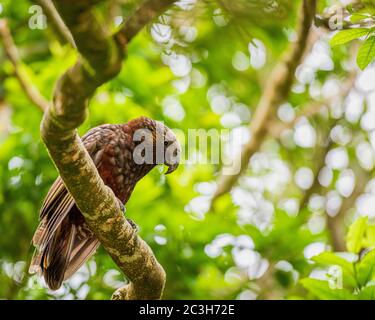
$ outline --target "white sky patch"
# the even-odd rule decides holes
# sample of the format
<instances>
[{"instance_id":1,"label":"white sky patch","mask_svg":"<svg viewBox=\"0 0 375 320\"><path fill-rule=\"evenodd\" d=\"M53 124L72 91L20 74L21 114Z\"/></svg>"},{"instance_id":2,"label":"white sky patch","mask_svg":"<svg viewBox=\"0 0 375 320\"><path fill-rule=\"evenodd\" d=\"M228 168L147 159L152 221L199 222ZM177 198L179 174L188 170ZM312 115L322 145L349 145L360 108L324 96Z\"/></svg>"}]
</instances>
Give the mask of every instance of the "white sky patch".
<instances>
[{"instance_id":1,"label":"white sky patch","mask_svg":"<svg viewBox=\"0 0 375 320\"><path fill-rule=\"evenodd\" d=\"M312 234L317 234L321 233L324 229L326 224L326 218L320 214L313 214L309 220L308 221L307 225Z\"/></svg>"},{"instance_id":2,"label":"white sky patch","mask_svg":"<svg viewBox=\"0 0 375 320\"><path fill-rule=\"evenodd\" d=\"M293 85L292 90L293 93L300 94L304 93L306 90L306 85L299 83L297 83Z\"/></svg>"},{"instance_id":3,"label":"white sky patch","mask_svg":"<svg viewBox=\"0 0 375 320\"><path fill-rule=\"evenodd\" d=\"M308 84L312 82L315 78L315 74L314 69L308 66L303 65L299 65L296 71L296 77L299 82L303 84Z\"/></svg>"},{"instance_id":4,"label":"white sky patch","mask_svg":"<svg viewBox=\"0 0 375 320\"><path fill-rule=\"evenodd\" d=\"M166 245L167 243L167 238L162 236L156 235L154 237L155 242L160 245Z\"/></svg>"},{"instance_id":5,"label":"white sky patch","mask_svg":"<svg viewBox=\"0 0 375 320\"><path fill-rule=\"evenodd\" d=\"M16 156L12 158L11 158L8 163L8 169L10 170L19 169L23 167L24 163L25 162L23 158Z\"/></svg>"},{"instance_id":6,"label":"white sky patch","mask_svg":"<svg viewBox=\"0 0 375 320\"><path fill-rule=\"evenodd\" d=\"M238 247L245 248L254 249L255 246L254 242L250 236L246 235L239 235L235 240L234 244Z\"/></svg>"},{"instance_id":7,"label":"white sky patch","mask_svg":"<svg viewBox=\"0 0 375 320\"><path fill-rule=\"evenodd\" d=\"M265 65L266 61L266 48L263 42L258 39L254 39L249 43L248 48L250 55L250 62L251 66L255 69L260 69Z\"/></svg>"},{"instance_id":8,"label":"white sky patch","mask_svg":"<svg viewBox=\"0 0 375 320\"><path fill-rule=\"evenodd\" d=\"M207 244L204 249L205 254L211 258L216 258L220 256L223 252L223 248L219 246L216 246L212 244Z\"/></svg>"},{"instance_id":9,"label":"white sky patch","mask_svg":"<svg viewBox=\"0 0 375 320\"><path fill-rule=\"evenodd\" d=\"M288 213L288 215L293 217L298 215L299 209L299 200L295 198L289 198L291 199L286 199L281 202L279 206L286 212Z\"/></svg>"},{"instance_id":10,"label":"white sky patch","mask_svg":"<svg viewBox=\"0 0 375 320\"><path fill-rule=\"evenodd\" d=\"M196 192L197 192L203 195L210 196L214 194L217 188L217 184L214 182L200 182L202 183L197 183L194 188Z\"/></svg>"},{"instance_id":11,"label":"white sky patch","mask_svg":"<svg viewBox=\"0 0 375 320\"><path fill-rule=\"evenodd\" d=\"M369 93L366 97L368 105L368 109L372 111L375 111L375 91L374 91L370 93Z\"/></svg>"},{"instance_id":12,"label":"white sky patch","mask_svg":"<svg viewBox=\"0 0 375 320\"><path fill-rule=\"evenodd\" d=\"M304 120L298 123L295 128L294 133L294 140L296 144L297 145L303 148L311 148L315 146L317 138L316 131L311 125L308 121Z\"/></svg>"},{"instance_id":13,"label":"white sky patch","mask_svg":"<svg viewBox=\"0 0 375 320\"><path fill-rule=\"evenodd\" d=\"M277 115L281 121L288 123L293 121L295 118L295 111L293 107L290 103L285 103L281 105L280 105L277 111Z\"/></svg>"},{"instance_id":14,"label":"white sky patch","mask_svg":"<svg viewBox=\"0 0 375 320\"><path fill-rule=\"evenodd\" d=\"M322 242L315 242L308 245L304 248L304 255L306 259L310 259L315 256L325 251L326 249L326 244Z\"/></svg>"},{"instance_id":15,"label":"white sky patch","mask_svg":"<svg viewBox=\"0 0 375 320\"><path fill-rule=\"evenodd\" d=\"M191 10L193 9L196 2L196 0L180 0L176 2L175 1L175 5L179 7L184 10Z\"/></svg>"},{"instance_id":16,"label":"white sky patch","mask_svg":"<svg viewBox=\"0 0 375 320\"><path fill-rule=\"evenodd\" d=\"M257 295L254 291L250 290L243 290L236 298L236 300L256 300L257 296Z\"/></svg>"},{"instance_id":17,"label":"white sky patch","mask_svg":"<svg viewBox=\"0 0 375 320\"><path fill-rule=\"evenodd\" d=\"M337 125L331 130L330 135L331 139L336 143L342 145L347 145L352 139L352 133L350 129L344 126L340 125Z\"/></svg>"},{"instance_id":18,"label":"white sky patch","mask_svg":"<svg viewBox=\"0 0 375 320\"><path fill-rule=\"evenodd\" d=\"M237 51L234 55L232 59L232 64L234 68L238 71L245 71L249 69L250 65L250 59L247 55L240 51Z\"/></svg>"},{"instance_id":19,"label":"white sky patch","mask_svg":"<svg viewBox=\"0 0 375 320\"><path fill-rule=\"evenodd\" d=\"M168 25L163 24L159 23L156 23L152 25L151 30L151 35L154 40L158 43L166 43L171 39L172 33L171 27Z\"/></svg>"},{"instance_id":20,"label":"white sky patch","mask_svg":"<svg viewBox=\"0 0 375 320\"><path fill-rule=\"evenodd\" d=\"M368 134L370 143L373 149L374 152L375 150L375 131L372 132Z\"/></svg>"},{"instance_id":21,"label":"white sky patch","mask_svg":"<svg viewBox=\"0 0 375 320\"><path fill-rule=\"evenodd\" d=\"M333 172L331 168L326 166L320 170L318 177L318 180L322 187L327 187L331 184L333 177Z\"/></svg>"},{"instance_id":22,"label":"white sky patch","mask_svg":"<svg viewBox=\"0 0 375 320\"><path fill-rule=\"evenodd\" d=\"M263 258L260 258L252 265L248 268L248 276L250 280L258 279L258 278L262 277L269 267L269 261Z\"/></svg>"},{"instance_id":23,"label":"white sky patch","mask_svg":"<svg viewBox=\"0 0 375 320\"><path fill-rule=\"evenodd\" d=\"M310 168L306 167L301 167L303 168L298 169L296 173L295 174L295 181L297 185L298 186L302 189L305 190L309 189L312 185L314 180L314 176L313 172Z\"/></svg>"},{"instance_id":24,"label":"white sky patch","mask_svg":"<svg viewBox=\"0 0 375 320\"><path fill-rule=\"evenodd\" d=\"M87 284L85 284L81 286L76 293L77 298L81 300L84 300L88 294L90 290L90 286Z\"/></svg>"},{"instance_id":25,"label":"white sky patch","mask_svg":"<svg viewBox=\"0 0 375 320\"><path fill-rule=\"evenodd\" d=\"M191 80L190 76L186 76L184 77L179 79L173 80L172 84L177 90L180 94L182 94L186 92L189 88Z\"/></svg>"},{"instance_id":26,"label":"white sky patch","mask_svg":"<svg viewBox=\"0 0 375 320\"><path fill-rule=\"evenodd\" d=\"M205 86L207 81L207 78L202 72L195 68L193 68L191 72L191 84L193 88L201 88Z\"/></svg>"},{"instance_id":27,"label":"white sky patch","mask_svg":"<svg viewBox=\"0 0 375 320\"><path fill-rule=\"evenodd\" d=\"M240 124L241 126L241 119L238 114L237 114L234 112L227 112L221 117L220 122L223 127L227 128L231 128L238 127Z\"/></svg>"},{"instance_id":28,"label":"white sky patch","mask_svg":"<svg viewBox=\"0 0 375 320\"><path fill-rule=\"evenodd\" d=\"M305 65L310 67L314 69L315 70L320 70L329 71L333 70L334 66L334 64L331 58L331 51L329 46L326 41L322 40L315 42L315 44L311 52L306 58L304 62Z\"/></svg>"},{"instance_id":29,"label":"white sky patch","mask_svg":"<svg viewBox=\"0 0 375 320\"><path fill-rule=\"evenodd\" d=\"M347 98L344 103L345 109L345 117L348 122L352 123L356 123L360 118L363 112L364 108L364 99L363 95L362 95L356 91L352 90Z\"/></svg>"},{"instance_id":30,"label":"white sky patch","mask_svg":"<svg viewBox=\"0 0 375 320\"><path fill-rule=\"evenodd\" d=\"M375 217L375 195L373 194L364 194L357 198L356 204L357 210L360 215L364 216Z\"/></svg>"},{"instance_id":31,"label":"white sky patch","mask_svg":"<svg viewBox=\"0 0 375 320\"><path fill-rule=\"evenodd\" d=\"M361 141L356 147L356 156L362 168L366 170L371 170L374 168L375 162L375 156L374 151L371 145L366 141Z\"/></svg>"},{"instance_id":32,"label":"white sky patch","mask_svg":"<svg viewBox=\"0 0 375 320\"><path fill-rule=\"evenodd\" d=\"M356 84L360 90L365 91L371 91L375 90L375 64L374 66L370 66L360 73Z\"/></svg>"},{"instance_id":33,"label":"white sky patch","mask_svg":"<svg viewBox=\"0 0 375 320\"><path fill-rule=\"evenodd\" d=\"M370 110L363 114L360 123L361 128L366 131L371 131L375 129L375 110Z\"/></svg>"},{"instance_id":34,"label":"white sky patch","mask_svg":"<svg viewBox=\"0 0 375 320\"><path fill-rule=\"evenodd\" d=\"M123 278L121 274L118 270L112 269L111 269L105 273L103 277L103 282L110 287L116 289L124 285L124 281L120 280L123 279Z\"/></svg>"},{"instance_id":35,"label":"white sky patch","mask_svg":"<svg viewBox=\"0 0 375 320\"><path fill-rule=\"evenodd\" d=\"M222 27L228 24L228 20L223 14L221 9L219 8L214 10L213 19L216 25Z\"/></svg>"},{"instance_id":36,"label":"white sky patch","mask_svg":"<svg viewBox=\"0 0 375 320\"><path fill-rule=\"evenodd\" d=\"M229 99L225 95L221 94L213 96L213 97L210 102L211 107L214 113L215 112L217 114L222 114L229 110L231 103Z\"/></svg>"},{"instance_id":37,"label":"white sky patch","mask_svg":"<svg viewBox=\"0 0 375 320\"><path fill-rule=\"evenodd\" d=\"M342 196L346 198L350 196L352 193L354 189L355 185L355 177L354 172L350 169L346 169L348 170L343 170L340 174L338 179L336 183L336 188L340 194Z\"/></svg>"},{"instance_id":38,"label":"white sky patch","mask_svg":"<svg viewBox=\"0 0 375 320\"><path fill-rule=\"evenodd\" d=\"M235 113L240 117L242 123L247 123L249 122L251 117L251 113L248 106L242 103L235 103L232 108Z\"/></svg>"},{"instance_id":39,"label":"white sky patch","mask_svg":"<svg viewBox=\"0 0 375 320\"><path fill-rule=\"evenodd\" d=\"M317 80L316 80L311 83L310 82L309 89L309 93L312 98L317 99L321 98L322 91L322 87L321 83Z\"/></svg>"},{"instance_id":40,"label":"white sky patch","mask_svg":"<svg viewBox=\"0 0 375 320\"><path fill-rule=\"evenodd\" d=\"M182 77L187 76L190 72L192 68L192 63L191 61L186 55L173 53L173 54L168 55L164 55L162 56L163 62L169 66L173 74L178 77Z\"/></svg>"},{"instance_id":41,"label":"white sky patch","mask_svg":"<svg viewBox=\"0 0 375 320\"><path fill-rule=\"evenodd\" d=\"M321 92L322 95L324 99L329 99L334 97L340 94L341 88L340 82L336 79L330 79L326 81L325 81L322 87Z\"/></svg>"},{"instance_id":42,"label":"white sky patch","mask_svg":"<svg viewBox=\"0 0 375 320\"><path fill-rule=\"evenodd\" d=\"M189 213L191 217L197 220L202 220L207 212L208 212L210 204L210 197L206 196L200 196L193 198L185 207L185 211Z\"/></svg>"},{"instance_id":43,"label":"white sky patch","mask_svg":"<svg viewBox=\"0 0 375 320\"><path fill-rule=\"evenodd\" d=\"M311 196L309 200L308 207L313 211L317 211L322 210L325 206L325 197L317 194L315 194Z\"/></svg>"},{"instance_id":44,"label":"white sky patch","mask_svg":"<svg viewBox=\"0 0 375 320\"><path fill-rule=\"evenodd\" d=\"M196 38L198 34L198 32L196 28L192 26L181 26L179 30L179 33L184 36L183 37L186 42L193 42Z\"/></svg>"},{"instance_id":45,"label":"white sky patch","mask_svg":"<svg viewBox=\"0 0 375 320\"><path fill-rule=\"evenodd\" d=\"M336 216L338 213L341 207L342 203L342 199L338 193L339 192L334 191L330 191L327 195L326 208L327 214L332 217Z\"/></svg>"},{"instance_id":46,"label":"white sky patch","mask_svg":"<svg viewBox=\"0 0 375 320\"><path fill-rule=\"evenodd\" d=\"M365 190L367 193L371 193L371 194L375 195L375 179L371 179L367 184Z\"/></svg>"},{"instance_id":47,"label":"white sky patch","mask_svg":"<svg viewBox=\"0 0 375 320\"><path fill-rule=\"evenodd\" d=\"M247 143L250 139L250 133L247 127L242 126L240 127L236 127L231 130L229 135L229 139L226 142L223 149L223 155L226 160L234 160L234 159L238 153L242 150L243 145Z\"/></svg>"},{"instance_id":48,"label":"white sky patch","mask_svg":"<svg viewBox=\"0 0 375 320\"><path fill-rule=\"evenodd\" d=\"M332 169L342 169L346 168L349 164L349 157L346 148L342 147L338 147L331 150L327 153L325 161L327 166Z\"/></svg>"},{"instance_id":49,"label":"white sky patch","mask_svg":"<svg viewBox=\"0 0 375 320\"><path fill-rule=\"evenodd\" d=\"M120 26L123 22L123 20L124 20L122 16L117 16L115 17L114 18L114 23L116 27Z\"/></svg>"},{"instance_id":50,"label":"white sky patch","mask_svg":"<svg viewBox=\"0 0 375 320\"><path fill-rule=\"evenodd\" d=\"M163 109L163 114L167 117L173 120L177 121L181 121L184 119L185 115L185 111L179 100L174 97L170 96L169 96L165 98L164 99L162 103Z\"/></svg>"},{"instance_id":51,"label":"white sky patch","mask_svg":"<svg viewBox=\"0 0 375 320\"><path fill-rule=\"evenodd\" d=\"M126 101L126 97L123 93L117 92L116 92L114 96L114 102L119 105L123 105Z\"/></svg>"},{"instance_id":52,"label":"white sky patch","mask_svg":"<svg viewBox=\"0 0 375 320\"><path fill-rule=\"evenodd\" d=\"M259 253L256 252L250 249L246 248L241 249L237 247L233 247L232 252L233 259L237 267L242 268L246 268L255 263L259 257Z\"/></svg>"}]
</instances>

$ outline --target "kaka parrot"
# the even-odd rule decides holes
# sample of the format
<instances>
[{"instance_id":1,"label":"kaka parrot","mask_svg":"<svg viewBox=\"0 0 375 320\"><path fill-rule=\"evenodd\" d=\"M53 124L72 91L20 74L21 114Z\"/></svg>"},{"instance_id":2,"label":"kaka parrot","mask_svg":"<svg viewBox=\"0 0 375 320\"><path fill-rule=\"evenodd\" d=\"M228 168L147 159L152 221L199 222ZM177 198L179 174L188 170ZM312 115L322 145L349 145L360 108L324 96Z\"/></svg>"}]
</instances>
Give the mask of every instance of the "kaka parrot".
<instances>
[{"instance_id":1,"label":"kaka parrot","mask_svg":"<svg viewBox=\"0 0 375 320\"><path fill-rule=\"evenodd\" d=\"M111 188L123 209L129 198L137 182L158 164L164 164L168 166L167 174L172 172L177 168L179 161L180 146L173 132L160 122L144 117L140 117L125 124L113 125L108 124L99 126L92 129L81 138L99 173L105 184ZM36 248L28 272L42 275L50 289L56 290L61 286L62 282L71 276L94 254L100 243L88 227L82 214L64 185L62 179L58 177L50 189L43 203L40 213L40 223L33 237L33 244ZM152 155L147 158L147 150L152 151ZM161 150L161 156L158 160L158 150ZM142 130L146 130L143 135Z\"/></svg>"}]
</instances>

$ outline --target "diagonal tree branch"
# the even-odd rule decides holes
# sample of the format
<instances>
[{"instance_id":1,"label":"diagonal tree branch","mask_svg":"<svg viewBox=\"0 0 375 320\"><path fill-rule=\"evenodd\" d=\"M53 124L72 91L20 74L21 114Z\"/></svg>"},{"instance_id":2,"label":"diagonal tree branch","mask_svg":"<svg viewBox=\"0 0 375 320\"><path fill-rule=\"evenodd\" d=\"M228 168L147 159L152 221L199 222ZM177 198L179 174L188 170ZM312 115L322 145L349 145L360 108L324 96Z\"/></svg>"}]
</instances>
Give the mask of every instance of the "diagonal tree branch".
<instances>
[{"instance_id":1,"label":"diagonal tree branch","mask_svg":"<svg viewBox=\"0 0 375 320\"><path fill-rule=\"evenodd\" d=\"M356 163L352 167L355 173L355 187L352 193L349 197L344 199L339 211L335 216L326 215L327 228L333 249L333 251L339 252L342 251L346 251L346 243L345 239L346 233L345 219L349 209L351 209L354 205L359 196L365 192L365 188L368 182L372 178L371 174L362 168Z\"/></svg>"},{"instance_id":2,"label":"diagonal tree branch","mask_svg":"<svg viewBox=\"0 0 375 320\"><path fill-rule=\"evenodd\" d=\"M50 23L54 31L58 37L61 42L69 43L72 47L76 47L72 36L70 32L56 10L51 0L33 0L35 3L42 7L43 11L47 18L47 22Z\"/></svg>"},{"instance_id":3,"label":"diagonal tree branch","mask_svg":"<svg viewBox=\"0 0 375 320\"><path fill-rule=\"evenodd\" d=\"M164 0L162 1L152 0L150 1L144 1L143 5L139 6L135 13L127 18L122 27L117 33L116 36L120 38L124 41L129 42L147 23L164 12L168 6L172 5L176 0Z\"/></svg>"},{"instance_id":4,"label":"diagonal tree branch","mask_svg":"<svg viewBox=\"0 0 375 320\"><path fill-rule=\"evenodd\" d=\"M45 114L41 126L41 135L56 166L66 186L86 220L90 228L98 238L106 250L130 281L128 285L114 293L113 299L157 299L161 298L165 282L165 272L154 256L148 245L138 237L131 225L127 222L111 189L105 186L75 129L85 120L89 99L98 87L105 82L114 77L120 72L122 60L124 55L123 41L119 41L118 36L109 36L93 14L92 6L100 1L94 0L54 0L55 7L70 30L81 56L75 65L64 74L58 81L54 92L53 103ZM160 11L165 10L173 2L165 0L151 0L145 2L135 14L143 13L142 6L150 7L150 3L158 3ZM142 21L131 31L132 37L151 19L157 15L156 11L152 14L148 14L148 19L141 19L131 18L127 20Z\"/></svg>"},{"instance_id":5,"label":"diagonal tree branch","mask_svg":"<svg viewBox=\"0 0 375 320\"><path fill-rule=\"evenodd\" d=\"M315 15L316 5L316 0L303 0L299 15L297 41L291 44L282 61L275 67L265 88L249 128L251 135L251 139L243 148L240 155L240 170L231 174L221 175L218 181L218 188L212 200L212 205L220 197L230 191L240 177L244 172L252 155L258 150L265 139L267 132L267 123L274 114L278 105L286 99L289 94L293 81L295 72L303 56L308 43L308 39L313 19Z\"/></svg>"},{"instance_id":6,"label":"diagonal tree branch","mask_svg":"<svg viewBox=\"0 0 375 320\"><path fill-rule=\"evenodd\" d=\"M43 111L47 109L50 103L40 94L38 90L32 83L25 72L24 72L18 50L14 42L6 20L4 19L0 19L0 38L3 44L4 49L7 57L13 66L15 75L19 83L29 100L33 103Z\"/></svg>"},{"instance_id":7,"label":"diagonal tree branch","mask_svg":"<svg viewBox=\"0 0 375 320\"><path fill-rule=\"evenodd\" d=\"M345 251L345 237L344 222L345 214L358 196L363 192L364 186L363 169L357 168L358 178L361 177L356 183L356 187L351 196L344 201L337 215L333 217L326 213L327 229L334 251ZM312 195L321 191L322 187L319 181L319 174L325 165L326 155L332 148L334 143L330 137L330 130L338 123L340 119L328 119L328 127L323 134L323 138L326 142L318 151L315 160L314 159L315 169L314 180L312 186L304 193L300 202L300 208L303 209L299 215L301 222L305 222L309 216L308 204ZM357 68L351 70L341 88L339 96L334 98L343 101L355 86L355 82L357 78ZM330 98L327 102L321 105L329 105L333 103Z\"/></svg>"}]
</instances>

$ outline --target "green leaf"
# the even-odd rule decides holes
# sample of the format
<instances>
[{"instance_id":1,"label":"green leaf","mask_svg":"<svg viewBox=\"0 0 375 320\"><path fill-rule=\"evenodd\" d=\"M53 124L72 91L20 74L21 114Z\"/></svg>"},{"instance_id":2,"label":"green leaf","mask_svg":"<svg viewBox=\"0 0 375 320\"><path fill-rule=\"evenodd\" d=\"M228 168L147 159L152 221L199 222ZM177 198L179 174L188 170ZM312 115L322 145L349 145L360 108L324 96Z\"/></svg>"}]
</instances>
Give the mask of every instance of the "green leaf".
<instances>
[{"instance_id":1,"label":"green leaf","mask_svg":"<svg viewBox=\"0 0 375 320\"><path fill-rule=\"evenodd\" d=\"M375 9L373 0L365 0L361 1L365 4L365 7L358 11L361 13L366 13L370 15L371 16L375 15Z\"/></svg>"},{"instance_id":2,"label":"green leaf","mask_svg":"<svg viewBox=\"0 0 375 320\"><path fill-rule=\"evenodd\" d=\"M340 31L334 35L334 37L330 40L330 44L333 46L341 45L349 42L355 39L357 39L368 34L368 33L372 31L366 28L358 28L354 29L349 29Z\"/></svg>"},{"instance_id":3,"label":"green leaf","mask_svg":"<svg viewBox=\"0 0 375 320\"><path fill-rule=\"evenodd\" d=\"M365 246L368 247L375 247L375 225L372 225L367 227L366 236L366 241Z\"/></svg>"},{"instance_id":4,"label":"green leaf","mask_svg":"<svg viewBox=\"0 0 375 320\"><path fill-rule=\"evenodd\" d=\"M363 43L358 52L357 61L358 66L363 70L372 62L375 56L375 36L371 36Z\"/></svg>"},{"instance_id":5,"label":"green leaf","mask_svg":"<svg viewBox=\"0 0 375 320\"><path fill-rule=\"evenodd\" d=\"M364 239L364 235L366 230L368 217L360 217L349 227L349 231L348 231L346 243L348 251L356 253L359 253L362 247L362 243Z\"/></svg>"},{"instance_id":6,"label":"green leaf","mask_svg":"<svg viewBox=\"0 0 375 320\"><path fill-rule=\"evenodd\" d=\"M350 20L352 23L356 23L362 20L370 18L368 17L370 16L363 14L352 14L354 15L350 16Z\"/></svg>"},{"instance_id":7,"label":"green leaf","mask_svg":"<svg viewBox=\"0 0 375 320\"><path fill-rule=\"evenodd\" d=\"M359 295L359 299L362 300L375 300L375 286L367 286L369 287L365 287L360 291Z\"/></svg>"},{"instance_id":8,"label":"green leaf","mask_svg":"<svg viewBox=\"0 0 375 320\"><path fill-rule=\"evenodd\" d=\"M333 253L329 252L324 252L314 257L313 256L312 260L318 263L320 263L326 265L336 265L342 268L344 278L344 282L349 285L355 287L357 286L357 282L354 275L354 271L353 264L348 261L345 259Z\"/></svg>"},{"instance_id":9,"label":"green leaf","mask_svg":"<svg viewBox=\"0 0 375 320\"><path fill-rule=\"evenodd\" d=\"M357 280L360 286L364 286L371 280L373 272L374 272L375 264L375 250L372 250L363 257L361 261L357 264Z\"/></svg>"},{"instance_id":10,"label":"green leaf","mask_svg":"<svg viewBox=\"0 0 375 320\"><path fill-rule=\"evenodd\" d=\"M312 260L318 263L320 263L328 265L338 265L342 267L344 269L353 274L354 274L354 271L352 263L351 263L345 259L331 252L324 252L320 254L313 257Z\"/></svg>"},{"instance_id":11,"label":"green leaf","mask_svg":"<svg viewBox=\"0 0 375 320\"><path fill-rule=\"evenodd\" d=\"M306 278L301 280L302 285L310 292L318 298L322 300L354 300L358 298L352 294L349 290L345 289L330 289L328 281Z\"/></svg>"}]
</instances>

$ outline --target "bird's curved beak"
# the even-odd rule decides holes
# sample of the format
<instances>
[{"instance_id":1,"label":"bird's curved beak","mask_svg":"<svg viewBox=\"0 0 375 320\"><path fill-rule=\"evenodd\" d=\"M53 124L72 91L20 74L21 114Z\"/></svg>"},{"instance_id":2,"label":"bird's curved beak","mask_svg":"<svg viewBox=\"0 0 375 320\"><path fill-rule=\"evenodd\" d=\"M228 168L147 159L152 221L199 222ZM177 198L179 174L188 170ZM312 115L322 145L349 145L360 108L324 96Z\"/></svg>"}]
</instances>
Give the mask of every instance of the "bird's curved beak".
<instances>
[{"instance_id":1,"label":"bird's curved beak","mask_svg":"<svg viewBox=\"0 0 375 320\"><path fill-rule=\"evenodd\" d=\"M165 154L165 160L164 164L169 167L168 168L167 172L164 174L169 174L175 171L178 167L180 162L181 148L179 141L174 137L174 141L168 148Z\"/></svg>"},{"instance_id":2,"label":"bird's curved beak","mask_svg":"<svg viewBox=\"0 0 375 320\"><path fill-rule=\"evenodd\" d=\"M169 165L167 165L168 167L168 169L166 173L165 173L166 175L171 173L173 172L178 168L179 164L178 161L177 163Z\"/></svg>"}]
</instances>

